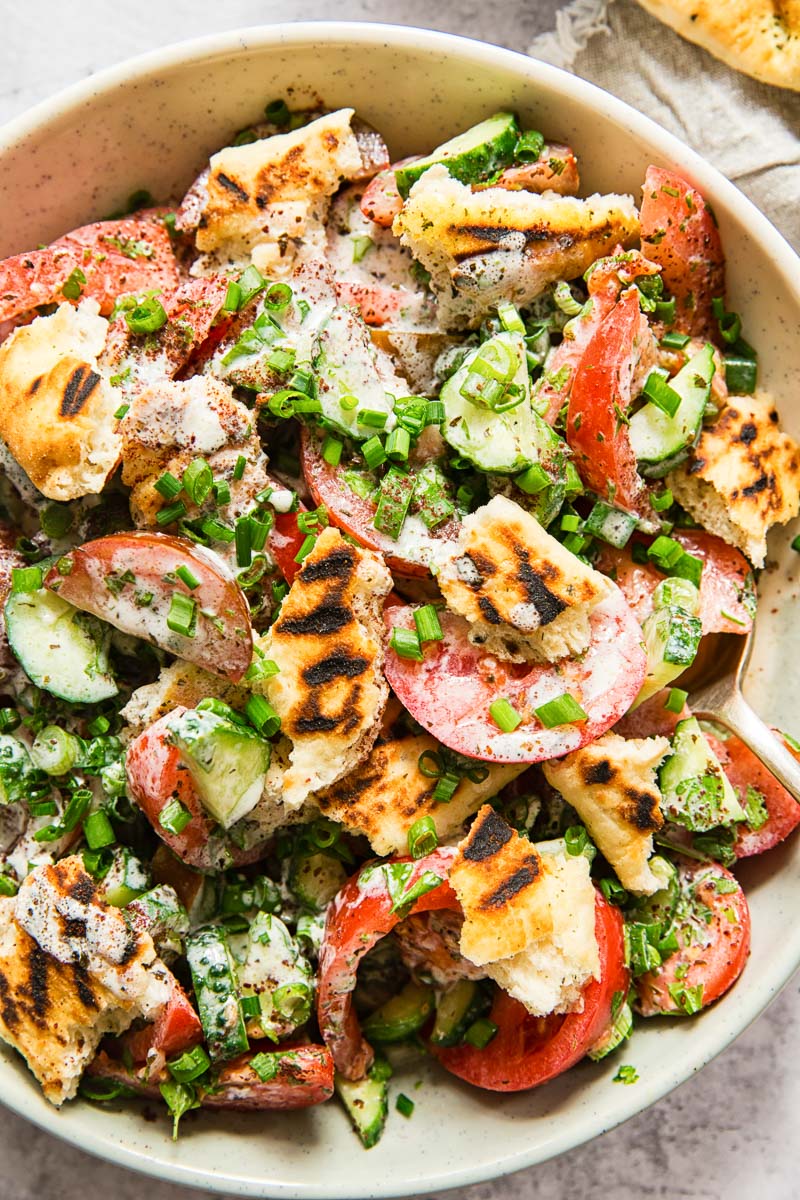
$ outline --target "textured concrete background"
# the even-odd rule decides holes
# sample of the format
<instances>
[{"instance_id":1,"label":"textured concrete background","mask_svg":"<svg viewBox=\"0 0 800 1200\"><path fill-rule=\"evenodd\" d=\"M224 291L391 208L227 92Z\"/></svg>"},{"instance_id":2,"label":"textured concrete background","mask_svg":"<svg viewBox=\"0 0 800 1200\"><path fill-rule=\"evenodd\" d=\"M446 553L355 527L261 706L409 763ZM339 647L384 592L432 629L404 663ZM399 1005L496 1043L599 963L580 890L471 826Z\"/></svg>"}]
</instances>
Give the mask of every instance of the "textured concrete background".
<instances>
[{"instance_id":1,"label":"textured concrete background","mask_svg":"<svg viewBox=\"0 0 800 1200\"><path fill-rule=\"evenodd\" d=\"M463 1190L464 1200L647 1200L753 1200L792 1200L800 1195L796 1154L800 1083L794 1042L800 1035L800 1002L795 981L761 1019L705 1071L645 1113L597 1141L555 1161L509 1178ZM105 0L40 0L3 6L4 23L0 56L0 123L94 70L169 42L219 30L288 19L338 18L394 21L464 34L515 49L524 49L534 35L551 27L558 0L508 0L503 6L472 0L441 0L435 7L427 0L345 0L333 7L324 0L295 0L291 6L272 0L170 0L160 5L109 3ZM53 1139L0 1108L0 1200L84 1200L89 1194L123 1200L178 1200L189 1191L142 1178L97 1161Z\"/></svg>"}]
</instances>

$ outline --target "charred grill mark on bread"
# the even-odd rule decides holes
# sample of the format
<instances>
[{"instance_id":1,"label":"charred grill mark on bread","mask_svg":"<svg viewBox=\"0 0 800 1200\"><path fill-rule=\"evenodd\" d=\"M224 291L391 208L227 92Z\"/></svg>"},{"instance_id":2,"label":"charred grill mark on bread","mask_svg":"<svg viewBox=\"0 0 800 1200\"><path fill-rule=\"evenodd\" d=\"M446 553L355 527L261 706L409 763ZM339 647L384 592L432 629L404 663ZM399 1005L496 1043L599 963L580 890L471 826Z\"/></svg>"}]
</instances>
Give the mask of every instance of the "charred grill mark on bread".
<instances>
[{"instance_id":1,"label":"charred grill mark on bread","mask_svg":"<svg viewBox=\"0 0 800 1200\"><path fill-rule=\"evenodd\" d=\"M472 827L466 844L462 850L463 858L471 862L482 863L495 855L512 839L512 830L494 810L487 807L478 817Z\"/></svg>"}]
</instances>

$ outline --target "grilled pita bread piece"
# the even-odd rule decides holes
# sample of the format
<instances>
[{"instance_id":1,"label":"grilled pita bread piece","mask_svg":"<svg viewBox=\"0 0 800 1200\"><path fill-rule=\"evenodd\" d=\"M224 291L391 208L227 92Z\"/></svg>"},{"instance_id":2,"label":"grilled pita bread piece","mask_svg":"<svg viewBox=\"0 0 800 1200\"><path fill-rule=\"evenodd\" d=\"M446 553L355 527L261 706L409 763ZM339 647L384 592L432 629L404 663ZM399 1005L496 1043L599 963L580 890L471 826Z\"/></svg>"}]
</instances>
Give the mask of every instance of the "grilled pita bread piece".
<instances>
[{"instance_id":1,"label":"grilled pita bread piece","mask_svg":"<svg viewBox=\"0 0 800 1200\"><path fill-rule=\"evenodd\" d=\"M465 915L460 942L461 953L474 964L484 966L487 974L535 1015L570 1011L580 1005L582 988L599 973L599 953L595 931L595 893L589 874L589 862L583 855L569 856L560 842L534 845L514 832L490 806L482 807L466 838L460 844L449 877Z\"/></svg>"},{"instance_id":2,"label":"grilled pita bread piece","mask_svg":"<svg viewBox=\"0 0 800 1200\"><path fill-rule=\"evenodd\" d=\"M611 585L605 577L585 564L548 533L535 518L511 500L499 494L463 521L458 543L443 543L437 558L437 580L449 608L471 622L469 639L503 659L516 662L551 661L583 652L590 640L589 615L593 608L608 596Z\"/></svg>"},{"instance_id":3,"label":"grilled pita bread piece","mask_svg":"<svg viewBox=\"0 0 800 1200\"><path fill-rule=\"evenodd\" d=\"M102 903L94 880L84 871L81 859L75 856L35 869L23 883L15 900L3 900L0 909L0 1036L23 1055L48 1099L57 1106L75 1095L82 1072L105 1034L123 1032L139 1016L153 1021L169 1001L172 975L158 958L150 934L133 930L120 910Z\"/></svg>"},{"instance_id":4,"label":"grilled pita bread piece","mask_svg":"<svg viewBox=\"0 0 800 1200\"><path fill-rule=\"evenodd\" d=\"M119 402L113 389L97 370L97 360L104 348L108 324L95 301L89 299L76 307L64 302L56 312L17 329L0 347L0 436L36 488L49 499L64 501L101 492L119 458L121 444L114 415Z\"/></svg>"},{"instance_id":5,"label":"grilled pita bread piece","mask_svg":"<svg viewBox=\"0 0 800 1200\"><path fill-rule=\"evenodd\" d=\"M234 707L244 708L249 694L247 689L234 684L222 677L215 675L192 663L178 660L162 668L157 679L152 683L141 686L132 693L130 699L121 711L121 715L128 724L132 736L136 736L146 728L177 707L195 708L202 699L213 697L224 701Z\"/></svg>"},{"instance_id":6,"label":"grilled pita bread piece","mask_svg":"<svg viewBox=\"0 0 800 1200\"><path fill-rule=\"evenodd\" d=\"M716 0L638 0L645 9L688 40L697 44L731 67L765 83L800 91L800 5L797 0L724 0L724 4Z\"/></svg>"},{"instance_id":7,"label":"grilled pita bread piece","mask_svg":"<svg viewBox=\"0 0 800 1200\"><path fill-rule=\"evenodd\" d=\"M449 803L441 803L432 799L437 780L425 775L418 766L422 754L432 755L441 751L439 743L428 734L380 737L367 758L340 781L315 796L316 804L324 815L344 826L348 831L365 835L374 851L381 856L408 852L408 833L412 825L423 816L430 816L434 823L439 841L444 841L458 832L466 818L472 815L488 797L492 796L525 769L525 764L496 765L484 763L473 764L487 777L475 783L464 774Z\"/></svg>"},{"instance_id":8,"label":"grilled pita bread piece","mask_svg":"<svg viewBox=\"0 0 800 1200\"><path fill-rule=\"evenodd\" d=\"M703 527L740 549L757 568L763 566L767 552L766 537L772 525L784 524L797 516L800 508L800 446L780 429L779 418L771 396L759 391L755 396L732 396L715 424L704 429L692 455L686 463L667 477L667 483L676 498Z\"/></svg>"},{"instance_id":9,"label":"grilled pita bread piece","mask_svg":"<svg viewBox=\"0 0 800 1200\"><path fill-rule=\"evenodd\" d=\"M282 719L282 732L292 741L291 766L285 776L283 798L288 809L298 807L308 795L334 783L348 773L369 753L379 732L381 718L389 693L383 674L383 601L393 583L380 555L347 543L335 528L324 529L296 576L277 619L261 640L261 650L278 665L279 674L259 684Z\"/></svg>"},{"instance_id":10,"label":"grilled pita bread piece","mask_svg":"<svg viewBox=\"0 0 800 1200\"><path fill-rule=\"evenodd\" d=\"M205 187L206 197L196 234L196 244L203 257L192 267L192 274L209 274L251 261L262 271L274 277L289 273L298 254L305 258L308 251L325 252L324 220L330 198L343 181L358 178L363 169L360 148L350 125L355 112L348 108L327 114L298 129L240 146L224 148L212 157Z\"/></svg>"},{"instance_id":11,"label":"grilled pita bread piece","mask_svg":"<svg viewBox=\"0 0 800 1200\"><path fill-rule=\"evenodd\" d=\"M634 893L650 895L664 885L653 873L647 862L653 852L653 833L662 828L661 795L655 771L671 747L665 737L627 739L609 732L596 741L560 759L541 764L546 779L576 811L602 853L616 872L623 886Z\"/></svg>"},{"instance_id":12,"label":"grilled pita bread piece","mask_svg":"<svg viewBox=\"0 0 800 1200\"><path fill-rule=\"evenodd\" d=\"M450 176L440 164L427 170L413 187L392 228L431 276L430 285L438 301L438 320L445 330L476 325L502 298L524 306L555 281L581 276L597 258L609 253L618 244L630 249L639 234L638 214L631 196L595 195L586 199L490 187L476 192Z\"/></svg>"}]
</instances>

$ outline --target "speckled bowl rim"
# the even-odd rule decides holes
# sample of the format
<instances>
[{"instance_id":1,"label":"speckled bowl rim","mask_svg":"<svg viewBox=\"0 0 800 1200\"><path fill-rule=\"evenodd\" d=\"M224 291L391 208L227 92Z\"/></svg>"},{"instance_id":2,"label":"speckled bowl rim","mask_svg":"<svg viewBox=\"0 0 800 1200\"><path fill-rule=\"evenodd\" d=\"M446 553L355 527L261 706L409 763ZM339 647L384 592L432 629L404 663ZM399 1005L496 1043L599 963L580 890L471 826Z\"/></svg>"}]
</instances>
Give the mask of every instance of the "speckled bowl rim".
<instances>
[{"instance_id":1,"label":"speckled bowl rim","mask_svg":"<svg viewBox=\"0 0 800 1200\"><path fill-rule=\"evenodd\" d=\"M800 312L800 259L767 218L718 171L662 127L621 100L582 79L520 53L464 37L407 26L365 22L309 21L252 27L200 37L149 52L103 70L62 91L0 127L0 152L11 148L52 121L78 115L83 104L147 73L268 45L292 46L346 40L352 45L379 45L455 56L477 67L494 65L535 81L540 88L569 94L604 118L624 124L658 153L681 167L710 199L723 198L735 215L746 219L753 237L767 252L777 275L782 277ZM89 1153L126 1168L176 1184L242 1196L278 1196L293 1200L352 1200L409 1195L423 1184L430 1191L462 1187L518 1171L569 1151L630 1119L673 1090L730 1045L767 1007L800 966L800 925L797 921L785 937L766 974L733 991L725 1002L731 1018L708 1034L701 1053L650 1078L641 1078L635 1088L622 1088L603 1114L583 1112L565 1121L563 1132L541 1145L515 1153L501 1154L490 1168L464 1163L459 1169L405 1181L401 1178L377 1180L368 1188L350 1188L345 1181L325 1180L324 1156L320 1156L320 1181L313 1185L292 1185L195 1169L191 1165L152 1159L93 1132L90 1119L75 1128L53 1128L44 1112L30 1112L28 1085L11 1072L0 1094L2 1103L38 1126Z\"/></svg>"}]
</instances>

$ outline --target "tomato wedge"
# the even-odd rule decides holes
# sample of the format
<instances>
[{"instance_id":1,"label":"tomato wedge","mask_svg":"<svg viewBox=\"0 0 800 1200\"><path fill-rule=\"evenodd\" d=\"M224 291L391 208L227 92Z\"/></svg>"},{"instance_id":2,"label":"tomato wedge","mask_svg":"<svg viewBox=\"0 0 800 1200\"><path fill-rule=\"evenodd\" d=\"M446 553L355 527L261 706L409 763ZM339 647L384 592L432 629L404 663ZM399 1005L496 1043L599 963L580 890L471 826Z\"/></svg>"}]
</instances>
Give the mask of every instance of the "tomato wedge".
<instances>
[{"instance_id":1,"label":"tomato wedge","mask_svg":"<svg viewBox=\"0 0 800 1200\"><path fill-rule=\"evenodd\" d=\"M234 844L206 813L178 749L167 741L169 720L188 711L182 705L147 728L129 744L126 757L126 774L131 795L163 842L185 863L201 871L216 870L230 862L238 867L256 861L263 855L263 844L244 850ZM160 821L162 809L173 800L178 800L191 816L188 823L177 833L165 828Z\"/></svg>"},{"instance_id":2,"label":"tomato wedge","mask_svg":"<svg viewBox=\"0 0 800 1200\"><path fill-rule=\"evenodd\" d=\"M99 302L101 314L110 314L118 295L151 289L170 290L178 286L179 278L178 267L162 217L156 212L144 212L121 220L97 222L72 231L46 247L12 257L0 263L0 322L40 305L65 301L62 288L75 270L81 271L87 281L80 285L80 299L93 298Z\"/></svg>"},{"instance_id":3,"label":"tomato wedge","mask_svg":"<svg viewBox=\"0 0 800 1200\"><path fill-rule=\"evenodd\" d=\"M297 556L307 536L298 528L296 511L288 513L276 513L273 526L268 536L268 546L286 582L292 583L302 564L297 562Z\"/></svg>"},{"instance_id":4,"label":"tomato wedge","mask_svg":"<svg viewBox=\"0 0 800 1200\"><path fill-rule=\"evenodd\" d=\"M640 309L638 288L632 286L624 292L588 342L575 374L569 401L566 435L582 480L595 493L617 506L643 516L653 516L647 489L637 470L637 463L624 417L631 403L634 373L652 338L646 318Z\"/></svg>"},{"instance_id":5,"label":"tomato wedge","mask_svg":"<svg viewBox=\"0 0 800 1200\"><path fill-rule=\"evenodd\" d=\"M247 602L241 589L220 559L186 539L158 533L137 532L117 534L91 541L71 551L49 571L44 584L79 609L92 613L124 632L139 637L203 668L237 682L242 678L252 659L252 631ZM170 629L167 623L175 595L184 598L194 616L194 631L188 635ZM174 574L182 566L199 582L192 590Z\"/></svg>"},{"instance_id":6,"label":"tomato wedge","mask_svg":"<svg viewBox=\"0 0 800 1200\"><path fill-rule=\"evenodd\" d=\"M725 295L725 260L720 236L714 215L699 192L674 172L652 166L646 172L640 216L643 252L661 267L665 290L676 298L676 315L671 325L682 332L719 342L719 327L712 309L712 298Z\"/></svg>"},{"instance_id":7,"label":"tomato wedge","mask_svg":"<svg viewBox=\"0 0 800 1200\"><path fill-rule=\"evenodd\" d=\"M467 640L467 622L445 611L439 615L444 636L440 642L426 644L422 663L403 658L387 647L386 676L397 697L420 724L450 749L474 758L498 762L535 762L564 755L600 737L626 712L642 685L647 661L641 645L641 629L620 591L616 588L590 615L591 642L581 658L550 664L512 664L498 660ZM589 715L586 721L547 729L536 719L533 709L568 692ZM523 720L516 730L505 734L490 717L489 706L500 697L508 700ZM391 607L385 614L386 626L414 629L413 608Z\"/></svg>"},{"instance_id":8,"label":"tomato wedge","mask_svg":"<svg viewBox=\"0 0 800 1200\"><path fill-rule=\"evenodd\" d=\"M689 718L692 714L685 704L680 712L675 713L664 707L671 690L665 688L647 699L634 710L625 714L615 727L614 732L629 738L641 738L662 736L672 739L677 722Z\"/></svg>"},{"instance_id":9,"label":"tomato wedge","mask_svg":"<svg viewBox=\"0 0 800 1200\"><path fill-rule=\"evenodd\" d=\"M721 538L703 531L674 530L670 536L681 543L687 552L703 561L700 589L700 616L704 634L713 632L748 633L752 626L755 603L755 586L751 568L741 552L723 542ZM639 564L633 561L630 544L622 550L603 544L594 565L599 570L613 579L621 589L640 623L653 611L652 594L666 576L650 563Z\"/></svg>"},{"instance_id":10,"label":"tomato wedge","mask_svg":"<svg viewBox=\"0 0 800 1200\"><path fill-rule=\"evenodd\" d=\"M748 905L743 890L731 873L717 863L684 863L679 868L679 882L686 904L680 908L675 928L680 948L665 959L657 970L640 976L634 983L638 997L636 1008L644 1017L660 1014L679 1015L707 1006L728 990L740 975L749 953L751 924ZM689 1008L685 996L692 1002Z\"/></svg>"},{"instance_id":11,"label":"tomato wedge","mask_svg":"<svg viewBox=\"0 0 800 1200\"><path fill-rule=\"evenodd\" d=\"M111 325L103 360L121 373L127 365L134 380L137 373L137 365L141 364L146 377L148 364L153 364L151 369L173 377L179 374L188 362L203 352L213 325L221 310L227 291L227 279L217 278L189 279L172 291L161 294L159 298L169 320L160 330L143 338L130 332L123 314ZM225 320L222 327L224 331L230 321Z\"/></svg>"},{"instance_id":12,"label":"tomato wedge","mask_svg":"<svg viewBox=\"0 0 800 1200\"><path fill-rule=\"evenodd\" d=\"M370 499L359 496L348 486L341 470L326 463L322 456L320 439L311 430L304 428L302 432L301 464L306 482L316 503L325 505L331 522L365 547L382 553L390 570L400 575L416 577L428 576L432 554L438 544L458 538L459 523L453 516L433 530L428 530L418 517L407 517L400 541L395 541L374 528L373 521L377 507Z\"/></svg>"},{"instance_id":13,"label":"tomato wedge","mask_svg":"<svg viewBox=\"0 0 800 1200\"><path fill-rule=\"evenodd\" d=\"M333 1095L333 1061L329 1052L324 1046L310 1044L292 1045L283 1044L277 1049L270 1042L224 1065L214 1076L214 1090L199 1095L201 1108L264 1111L302 1109L324 1102ZM165 1068L155 1072L143 1068L131 1070L102 1050L87 1069L87 1076L129 1087L140 1096L159 1098L159 1085L170 1077ZM260 1051L272 1055L276 1073L266 1083L253 1069L250 1062Z\"/></svg>"},{"instance_id":14,"label":"tomato wedge","mask_svg":"<svg viewBox=\"0 0 800 1200\"><path fill-rule=\"evenodd\" d=\"M588 272L587 287L592 304L569 323L568 334L554 350L548 360L548 368L535 386L537 410L542 411L546 403L545 419L552 425L570 396L576 371L589 343L617 302L623 287L639 277L657 275L660 269L635 250L624 252L618 247L613 255L600 260Z\"/></svg>"},{"instance_id":15,"label":"tomato wedge","mask_svg":"<svg viewBox=\"0 0 800 1200\"><path fill-rule=\"evenodd\" d=\"M738 737L733 736L719 744L721 760L726 774L744 804L749 787L755 789L761 796L768 815L765 823L756 830L741 825L733 848L738 858L750 857L770 849L785 839L800 823L800 805ZM800 762L800 753L776 730L793 756Z\"/></svg>"},{"instance_id":16,"label":"tomato wedge","mask_svg":"<svg viewBox=\"0 0 800 1200\"><path fill-rule=\"evenodd\" d=\"M532 1017L520 1002L498 988L488 1017L499 1029L484 1050L465 1044L446 1048L429 1045L430 1051L450 1073L475 1086L492 1091L513 1092L527 1090L545 1083L576 1064L597 1041L609 1024L615 996L627 994L629 978L624 962L623 924L620 912L597 894L595 901L595 930L600 953L600 980L590 980L583 991L583 1011L566 1014L551 1014L543 1018Z\"/></svg>"},{"instance_id":17,"label":"tomato wedge","mask_svg":"<svg viewBox=\"0 0 800 1200\"><path fill-rule=\"evenodd\" d=\"M139 1030L125 1033L119 1040L135 1064L146 1063L151 1052L171 1057L191 1048L203 1041L203 1032L199 1018L180 984L173 978L171 982L171 995L164 1009L156 1021Z\"/></svg>"},{"instance_id":18,"label":"tomato wedge","mask_svg":"<svg viewBox=\"0 0 800 1200\"><path fill-rule=\"evenodd\" d=\"M415 294L406 288L389 286L377 283L364 283L342 280L337 280L336 285L336 293L340 303L353 305L358 308L365 323L374 327L380 327L389 323L398 321L402 312L415 299Z\"/></svg>"},{"instance_id":19,"label":"tomato wedge","mask_svg":"<svg viewBox=\"0 0 800 1200\"><path fill-rule=\"evenodd\" d=\"M403 200L397 189L395 173L396 168L415 161L418 155L401 160L375 175L364 191L360 204L360 210L367 219L384 228L390 228L396 216L403 207Z\"/></svg>"},{"instance_id":20,"label":"tomato wedge","mask_svg":"<svg viewBox=\"0 0 800 1200\"><path fill-rule=\"evenodd\" d=\"M363 1037L352 1002L359 962L371 947L408 915L445 908L462 911L447 878L456 850L451 847L443 847L412 863L409 859L393 859L385 864L368 864L349 880L331 902L320 952L317 1015L321 1033L332 1054L337 1070L350 1079L362 1078L371 1065L374 1057L372 1049ZM419 898L406 910L394 911L397 897L391 894L386 872L398 869L401 864L409 864L408 877L402 881L402 891L406 894L427 874L431 882L437 875L441 882Z\"/></svg>"}]
</instances>

